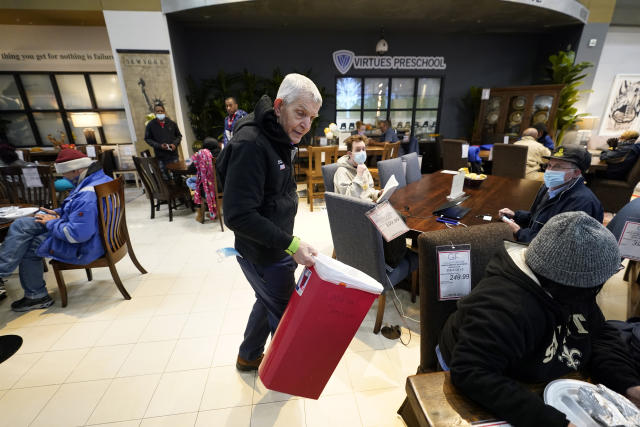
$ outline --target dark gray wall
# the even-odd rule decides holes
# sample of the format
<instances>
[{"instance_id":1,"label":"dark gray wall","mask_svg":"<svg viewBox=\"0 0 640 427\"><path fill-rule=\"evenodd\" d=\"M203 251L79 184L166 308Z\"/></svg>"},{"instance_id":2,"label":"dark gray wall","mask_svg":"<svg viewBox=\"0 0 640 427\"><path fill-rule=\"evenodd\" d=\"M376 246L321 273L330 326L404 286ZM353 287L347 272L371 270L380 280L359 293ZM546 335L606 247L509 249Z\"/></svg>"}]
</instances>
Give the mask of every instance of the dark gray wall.
<instances>
[{"instance_id":1,"label":"dark gray wall","mask_svg":"<svg viewBox=\"0 0 640 427\"><path fill-rule=\"evenodd\" d=\"M284 73L312 69L312 76L317 85L326 87L328 93L335 94L335 78L341 76L333 65L332 54L334 50L349 49L360 55L375 55L375 45L379 38L379 32L320 31L246 30L224 31L173 21L169 14L169 27L174 53L181 69L195 78L207 78L215 76L220 69L226 72L250 71L267 78L277 66ZM531 84L538 80L539 58L544 46L542 41L554 36L549 32L543 37L533 34L441 34L437 35L401 29L393 30L385 29L385 36L390 48L387 55L444 56L448 68L443 71L350 70L347 75L434 76L444 76L440 125L440 133L447 137L465 136L467 119L461 109L461 98L465 96L471 86L494 87ZM329 99L323 106L319 131L328 123L335 120L335 99ZM561 31L559 37L564 40L568 34L574 39L579 36L579 31ZM559 40L566 45L572 41Z\"/></svg>"}]
</instances>

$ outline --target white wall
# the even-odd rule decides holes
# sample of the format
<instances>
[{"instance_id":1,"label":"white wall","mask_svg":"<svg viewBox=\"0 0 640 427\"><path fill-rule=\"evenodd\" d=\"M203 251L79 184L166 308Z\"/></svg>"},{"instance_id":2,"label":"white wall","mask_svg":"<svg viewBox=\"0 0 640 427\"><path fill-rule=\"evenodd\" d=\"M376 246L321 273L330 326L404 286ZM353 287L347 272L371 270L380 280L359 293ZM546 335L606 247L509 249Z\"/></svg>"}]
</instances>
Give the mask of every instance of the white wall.
<instances>
[{"instance_id":1,"label":"white wall","mask_svg":"<svg viewBox=\"0 0 640 427\"><path fill-rule=\"evenodd\" d=\"M171 51L171 47L166 18L161 12L103 11L110 43L115 61L115 65L119 78L123 95L126 99L126 89L124 85L120 63L116 50L121 49L144 50L166 50ZM178 91L173 55L170 54L174 101L176 110L175 114L176 122L181 130L186 129L182 113L181 98ZM125 101L125 107L131 136L133 141L137 141L128 100ZM188 158L188 146L190 141L184 140L180 145L184 158Z\"/></svg>"},{"instance_id":2,"label":"white wall","mask_svg":"<svg viewBox=\"0 0 640 427\"><path fill-rule=\"evenodd\" d=\"M612 27L608 31L601 56L598 64L592 88L593 92L589 96L587 106L584 112L602 118L605 113L606 104L608 100L614 79L617 74L640 74L640 27ZM598 123L593 131L594 136L598 134L600 125Z\"/></svg>"}]
</instances>

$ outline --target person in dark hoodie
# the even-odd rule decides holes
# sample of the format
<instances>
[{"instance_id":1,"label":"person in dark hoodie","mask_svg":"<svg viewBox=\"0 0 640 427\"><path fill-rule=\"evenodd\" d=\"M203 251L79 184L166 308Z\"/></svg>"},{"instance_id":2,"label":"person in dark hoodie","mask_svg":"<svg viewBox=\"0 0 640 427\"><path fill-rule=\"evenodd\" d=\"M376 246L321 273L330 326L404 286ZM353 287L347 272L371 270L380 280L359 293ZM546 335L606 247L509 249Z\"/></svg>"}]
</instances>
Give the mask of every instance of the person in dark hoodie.
<instances>
[{"instance_id":1,"label":"person in dark hoodie","mask_svg":"<svg viewBox=\"0 0 640 427\"><path fill-rule=\"evenodd\" d=\"M313 247L293 235L294 222L298 204L297 189L293 173L292 161L295 146L308 131L322 104L322 98L315 84L307 77L297 74L289 74L282 81L274 103L265 94L256 104L254 112L243 118L235 125L234 136L218 157L216 165L224 191L223 207L225 223L235 234L235 248L240 254L237 259L246 277L256 294L256 301L250 314L236 364L237 370L246 371L258 369L268 336L274 333L283 314L295 285L294 274L297 264L309 266L314 264L313 256L318 254Z\"/></svg>"},{"instance_id":2,"label":"person in dark hoodie","mask_svg":"<svg viewBox=\"0 0 640 427\"><path fill-rule=\"evenodd\" d=\"M167 179L168 177L166 169L166 164L179 161L179 157L178 150L182 137L177 124L166 116L165 108L163 104L158 103L154 107L155 119L148 122L146 126L144 139L147 144L153 148L161 170Z\"/></svg>"},{"instance_id":3,"label":"person in dark hoodie","mask_svg":"<svg viewBox=\"0 0 640 427\"><path fill-rule=\"evenodd\" d=\"M514 237L520 242L527 243L533 239L547 221L559 213L573 211L583 211L602 223L604 214L604 210L599 200L585 184L583 175L591 165L591 154L580 146L561 146L553 152L552 156L542 156L549 160L544 175L544 181L529 211L519 210L515 212L508 208L499 209L499 215L514 219L508 223L514 233Z\"/></svg>"},{"instance_id":4,"label":"person in dark hoodie","mask_svg":"<svg viewBox=\"0 0 640 427\"><path fill-rule=\"evenodd\" d=\"M553 216L529 245L509 242L494 256L487 267L485 276L469 294L458 302L457 311L450 316L443 329L436 352L443 368L450 370L452 383L467 396L515 426L541 426L550 427L571 425L563 413L544 403L542 399L520 383L545 383L575 371L586 371L596 383L601 383L640 405L640 377L616 330L607 323L596 302L596 296L607 279L619 270L620 256L616 239L606 228L584 212L568 212Z\"/></svg>"}]
</instances>

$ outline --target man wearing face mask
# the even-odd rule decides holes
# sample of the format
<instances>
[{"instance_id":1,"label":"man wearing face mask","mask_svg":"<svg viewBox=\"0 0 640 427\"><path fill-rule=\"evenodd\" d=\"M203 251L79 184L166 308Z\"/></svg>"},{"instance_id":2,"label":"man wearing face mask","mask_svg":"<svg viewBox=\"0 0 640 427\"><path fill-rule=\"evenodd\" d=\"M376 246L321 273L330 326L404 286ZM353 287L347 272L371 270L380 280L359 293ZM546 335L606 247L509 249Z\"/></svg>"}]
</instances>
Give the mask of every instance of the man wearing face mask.
<instances>
[{"instance_id":1,"label":"man wearing face mask","mask_svg":"<svg viewBox=\"0 0 640 427\"><path fill-rule=\"evenodd\" d=\"M366 149L366 144L367 138L360 135L354 135L347 138L345 141L348 151L346 155L338 159L337 163L339 166L334 175L334 188L337 193L354 197L365 199L377 200L380 191L374 188L374 181L365 163L367 158Z\"/></svg>"},{"instance_id":2,"label":"man wearing face mask","mask_svg":"<svg viewBox=\"0 0 640 427\"><path fill-rule=\"evenodd\" d=\"M75 187L57 210L42 209L33 217L19 218L12 223L0 250L0 278L8 277L19 266L21 285L24 291L24 297L12 303L12 310L18 312L49 307L53 304L53 300L48 294L43 277L43 257L51 258L65 263L81 265L89 263L103 255L104 251L98 231L98 215L97 200L94 187L113 180L104 173L100 164L75 149L62 149L57 157L55 164L56 171L73 183Z\"/></svg>"},{"instance_id":3,"label":"man wearing face mask","mask_svg":"<svg viewBox=\"0 0 640 427\"><path fill-rule=\"evenodd\" d=\"M513 231L516 239L521 242L530 242L536 235L547 221L559 213L573 211L583 211L602 224L604 211L600 202L590 189L586 187L582 174L588 169L591 163L591 154L580 146L561 146L555 150L551 156L544 156L549 162L544 175L544 184L540 189L529 211L520 210L515 212L507 208L499 209L499 215L508 218L507 222Z\"/></svg>"},{"instance_id":4,"label":"man wearing face mask","mask_svg":"<svg viewBox=\"0 0 640 427\"><path fill-rule=\"evenodd\" d=\"M297 188L293 173L292 159L295 152L295 146L310 129L312 121L316 118L322 103L322 98L315 84L308 78L299 74L289 74L283 79L274 102L265 95L258 101L253 112L237 123L232 141L221 151L216 166L225 191L223 203L224 221L235 234L235 248L240 255L237 260L256 296L256 301L248 320L235 367L241 371L257 370L263 357L264 346L269 335L274 333L283 314L295 285L294 274L297 264L312 266L317 250L292 234L298 205Z\"/></svg>"},{"instance_id":5,"label":"man wearing face mask","mask_svg":"<svg viewBox=\"0 0 640 427\"><path fill-rule=\"evenodd\" d=\"M178 149L182 136L178 128L177 124L166 116L165 110L163 104L158 104L154 106L154 111L156 118L148 123L145 130L145 142L153 148L161 170L167 179L168 177L166 170L166 164L179 161Z\"/></svg>"}]
</instances>

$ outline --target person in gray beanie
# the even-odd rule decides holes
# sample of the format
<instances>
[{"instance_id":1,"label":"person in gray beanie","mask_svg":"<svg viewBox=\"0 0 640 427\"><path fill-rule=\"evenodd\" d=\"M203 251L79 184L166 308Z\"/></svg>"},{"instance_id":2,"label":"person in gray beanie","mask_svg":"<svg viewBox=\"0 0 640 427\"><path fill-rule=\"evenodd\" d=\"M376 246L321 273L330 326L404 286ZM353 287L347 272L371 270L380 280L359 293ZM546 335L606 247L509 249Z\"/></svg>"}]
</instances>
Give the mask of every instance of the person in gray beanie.
<instances>
[{"instance_id":1,"label":"person in gray beanie","mask_svg":"<svg viewBox=\"0 0 640 427\"><path fill-rule=\"evenodd\" d=\"M545 383L576 371L586 373L594 381L625 395L640 407L640 375L616 330L606 323L595 297L604 284L620 267L620 255L615 237L596 220L583 212L565 212L550 219L528 246L520 243L505 242L504 247L493 256L486 269L485 276L469 294L458 302L457 309L448 319L443 329L436 352L442 368L450 371L453 384L465 394L497 416L517 426L563 426L572 425L563 413L544 403L540 396L528 390L522 383Z\"/></svg>"}]
</instances>

